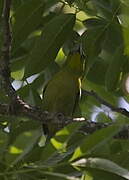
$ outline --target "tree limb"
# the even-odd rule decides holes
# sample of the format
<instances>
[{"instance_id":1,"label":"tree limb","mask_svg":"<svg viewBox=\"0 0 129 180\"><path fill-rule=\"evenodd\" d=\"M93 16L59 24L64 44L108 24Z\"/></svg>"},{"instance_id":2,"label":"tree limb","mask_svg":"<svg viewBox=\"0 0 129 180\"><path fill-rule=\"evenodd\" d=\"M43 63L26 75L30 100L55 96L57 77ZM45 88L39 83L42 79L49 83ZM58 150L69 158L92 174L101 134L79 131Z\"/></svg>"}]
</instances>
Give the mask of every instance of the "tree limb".
<instances>
[{"instance_id":1,"label":"tree limb","mask_svg":"<svg viewBox=\"0 0 129 180\"><path fill-rule=\"evenodd\" d=\"M10 56L11 42L11 38L10 21L10 16L11 0L4 0L4 4L2 18L3 36L3 44L1 49L0 62L0 80L1 86L0 88L4 90L9 98L10 100L10 105L15 104L16 100L17 100L17 96L15 91L11 84L10 77L10 70L9 66Z\"/></svg>"},{"instance_id":2,"label":"tree limb","mask_svg":"<svg viewBox=\"0 0 129 180\"><path fill-rule=\"evenodd\" d=\"M30 106L26 104L22 101L19 98L19 107L17 107L17 114L14 115L21 116L22 116L30 118L41 122L41 124L47 124L51 123L56 124L61 124L61 127L71 123L74 122L74 123L78 122L82 122L82 127L80 130L81 132L86 134L87 135L94 133L95 131L100 129L105 128L114 124L115 123L102 123L86 120L88 119L82 118L75 118L62 116L61 114L56 114L48 113L47 111L43 111L42 109L35 107ZM129 139L129 125L125 125L123 128L114 138L121 139ZM10 115L8 110L9 106L8 104L0 104L0 114L5 115Z\"/></svg>"}]
</instances>

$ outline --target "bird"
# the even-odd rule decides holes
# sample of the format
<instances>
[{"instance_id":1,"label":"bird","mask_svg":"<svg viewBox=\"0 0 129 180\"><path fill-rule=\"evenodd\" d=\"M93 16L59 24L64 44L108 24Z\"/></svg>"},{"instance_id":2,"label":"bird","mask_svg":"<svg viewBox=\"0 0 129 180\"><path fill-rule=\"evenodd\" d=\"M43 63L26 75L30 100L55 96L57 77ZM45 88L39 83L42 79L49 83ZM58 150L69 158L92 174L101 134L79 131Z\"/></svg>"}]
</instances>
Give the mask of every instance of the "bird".
<instances>
[{"instance_id":1,"label":"bird","mask_svg":"<svg viewBox=\"0 0 129 180\"><path fill-rule=\"evenodd\" d=\"M61 113L65 116L73 117L74 112L78 101L79 99L81 87L81 83L84 70L84 58L81 56L80 49L74 51L70 51L67 57L65 65L63 66L61 70L54 75L49 81L44 89L43 93L43 97L42 104L43 110L52 113L57 114ZM53 124L50 122L51 123L43 124L43 129L44 133L48 138L49 139L54 136L59 129L59 125L57 124Z\"/></svg>"}]
</instances>

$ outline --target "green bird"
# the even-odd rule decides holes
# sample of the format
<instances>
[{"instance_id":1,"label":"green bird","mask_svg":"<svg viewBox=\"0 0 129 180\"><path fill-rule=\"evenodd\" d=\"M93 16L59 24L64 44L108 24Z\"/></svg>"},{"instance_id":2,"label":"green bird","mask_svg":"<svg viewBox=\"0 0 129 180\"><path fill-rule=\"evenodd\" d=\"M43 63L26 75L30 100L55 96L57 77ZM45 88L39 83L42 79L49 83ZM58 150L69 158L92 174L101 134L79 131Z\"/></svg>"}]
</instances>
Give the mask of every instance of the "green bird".
<instances>
[{"instance_id":1,"label":"green bird","mask_svg":"<svg viewBox=\"0 0 129 180\"><path fill-rule=\"evenodd\" d=\"M70 116L72 117L79 97L81 86L81 81L84 70L84 60L80 54L79 52L71 52L73 53L69 53L68 58L67 56L66 62L63 68L53 76L53 77L48 83L43 93L43 110L56 114L61 113L65 116ZM44 134L48 134L47 135L50 139L59 129L59 125L50 123L50 125L48 124L46 125L45 123L43 126Z\"/></svg>"}]
</instances>

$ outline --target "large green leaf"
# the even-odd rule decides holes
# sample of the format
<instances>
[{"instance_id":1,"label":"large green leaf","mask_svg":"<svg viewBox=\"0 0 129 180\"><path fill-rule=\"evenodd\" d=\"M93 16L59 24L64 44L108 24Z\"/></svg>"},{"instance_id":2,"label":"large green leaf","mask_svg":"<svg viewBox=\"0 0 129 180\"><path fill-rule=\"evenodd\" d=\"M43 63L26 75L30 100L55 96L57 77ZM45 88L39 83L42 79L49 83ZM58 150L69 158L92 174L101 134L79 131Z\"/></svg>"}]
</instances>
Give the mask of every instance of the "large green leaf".
<instances>
[{"instance_id":1,"label":"large green leaf","mask_svg":"<svg viewBox=\"0 0 129 180\"><path fill-rule=\"evenodd\" d=\"M126 169L115 163L111 161L106 159L96 158L89 158L87 159L81 159L73 163L73 165L79 167L77 166L84 167L89 167L95 169L97 169L109 172L117 175L122 177L126 179L129 179L129 171Z\"/></svg>"},{"instance_id":2,"label":"large green leaf","mask_svg":"<svg viewBox=\"0 0 129 180\"><path fill-rule=\"evenodd\" d=\"M117 15L119 11L119 4L115 6L118 8L116 8L114 13L114 9L115 5L115 2L113 6L113 3L111 4L110 0L104 1L106 0L97 0L99 1L94 0L92 1L97 10L99 15L106 18L106 19L110 19L109 20L113 18L113 15L115 17Z\"/></svg>"},{"instance_id":3,"label":"large green leaf","mask_svg":"<svg viewBox=\"0 0 129 180\"><path fill-rule=\"evenodd\" d=\"M16 138L15 142L14 142L7 147L8 150L5 155L7 163L12 165L16 164L21 161L23 162L26 157L35 147L38 143L39 139L41 135L41 133L40 129L36 129L38 130L27 131L23 133L22 133L18 136ZM35 160L35 157L34 158Z\"/></svg>"},{"instance_id":4,"label":"large green leaf","mask_svg":"<svg viewBox=\"0 0 129 180\"><path fill-rule=\"evenodd\" d=\"M79 44L80 36L76 31L73 31L71 34L71 35L65 43L64 43L63 47L63 51L66 56L68 55L70 51L74 51L73 50L77 45L77 41Z\"/></svg>"},{"instance_id":5,"label":"large green leaf","mask_svg":"<svg viewBox=\"0 0 129 180\"><path fill-rule=\"evenodd\" d=\"M56 16L57 16L57 13L55 12L51 12L50 10L49 14L45 15L43 15L40 25L41 29L43 27L51 20Z\"/></svg>"},{"instance_id":6,"label":"large green leaf","mask_svg":"<svg viewBox=\"0 0 129 180\"><path fill-rule=\"evenodd\" d=\"M37 147L34 145L37 145L39 141L39 139L41 135L41 130L40 132L38 128L38 131L32 131L32 137L30 137L30 139L26 142L24 144L24 148L21 154L17 156L15 160L12 162L11 161L11 165L15 165L19 162L23 160L24 157L24 160L26 156L30 153L32 152L30 151L32 151L34 147ZM24 140L25 136L23 136L22 141Z\"/></svg>"},{"instance_id":7,"label":"large green leaf","mask_svg":"<svg viewBox=\"0 0 129 180\"><path fill-rule=\"evenodd\" d=\"M13 11L14 11L18 8L20 7L18 6L21 6L23 2L24 4L25 0L14 0L16 1L12 1L12 3Z\"/></svg>"},{"instance_id":8,"label":"large green leaf","mask_svg":"<svg viewBox=\"0 0 129 180\"><path fill-rule=\"evenodd\" d=\"M71 161L72 161L85 155L90 153L98 147L102 145L103 143L103 145L117 133L122 127L123 126L117 125L113 125L115 126L110 126L97 131L91 135L90 135L84 139L84 142L78 147L77 148L74 153L71 159Z\"/></svg>"},{"instance_id":9,"label":"large green leaf","mask_svg":"<svg viewBox=\"0 0 129 180\"><path fill-rule=\"evenodd\" d=\"M86 172L85 170L86 174L86 175L89 174L90 174L91 179L82 179L83 180L95 180L93 179L98 180L110 180L108 179L113 180L124 180L126 179L122 177L112 173L105 171L97 169L93 168L95 169L91 168L86 168ZM86 177L87 178L87 175Z\"/></svg>"},{"instance_id":10,"label":"large green leaf","mask_svg":"<svg viewBox=\"0 0 129 180\"><path fill-rule=\"evenodd\" d=\"M15 21L13 27L13 43L12 41L13 52L17 50L18 49L20 44L27 38L29 34L35 30L40 23L42 18L43 8L44 10L44 5L43 1L39 0L30 0L22 4L14 14L14 17Z\"/></svg>"},{"instance_id":11,"label":"large green leaf","mask_svg":"<svg viewBox=\"0 0 129 180\"><path fill-rule=\"evenodd\" d=\"M83 50L87 56L86 71L86 76L87 74L87 73L96 61L98 57L97 57L100 53L102 49L102 45L101 45L105 36L105 31L107 27L108 22L105 19L101 18L91 18L84 20L83 23L86 26L87 30L83 33L81 37L82 39L82 44Z\"/></svg>"},{"instance_id":12,"label":"large green leaf","mask_svg":"<svg viewBox=\"0 0 129 180\"><path fill-rule=\"evenodd\" d=\"M122 67L125 62L125 56L123 54L123 46L119 46L119 48L118 46L113 56L112 57L111 61L107 70L105 77L105 83L107 90L112 91L116 90L118 86L118 83L120 79L120 74L122 71Z\"/></svg>"},{"instance_id":13,"label":"large green leaf","mask_svg":"<svg viewBox=\"0 0 129 180\"><path fill-rule=\"evenodd\" d=\"M42 87L42 83L44 82L44 77L42 76L40 77L39 75L40 80L39 78L40 82L38 82L38 78L32 82L32 83L25 86L19 89L18 90L17 92L23 100L30 104L34 106L35 105L40 106L41 104L41 99L38 92L38 88Z\"/></svg>"},{"instance_id":14,"label":"large green leaf","mask_svg":"<svg viewBox=\"0 0 129 180\"><path fill-rule=\"evenodd\" d=\"M82 43L83 49L85 53L88 57L88 58L92 58L97 56L100 53L101 49L101 45L102 37L104 30L100 27L96 27L98 28L90 29L86 30L82 35Z\"/></svg>"},{"instance_id":15,"label":"large green leaf","mask_svg":"<svg viewBox=\"0 0 129 180\"><path fill-rule=\"evenodd\" d=\"M92 66L92 63L90 68L90 63L88 63L89 65L89 70L87 75L86 73L86 77L88 80L97 84L104 85L105 83L105 73L107 69L107 62L103 59L99 57L98 57L94 59L94 63Z\"/></svg>"},{"instance_id":16,"label":"large green leaf","mask_svg":"<svg viewBox=\"0 0 129 180\"><path fill-rule=\"evenodd\" d=\"M16 118L18 119L13 119L11 124L10 127L10 131L8 144L10 144L14 143L16 139L17 139L19 135L25 132L34 131L32 130L39 129L41 124L39 122L30 120L31 121L22 121L22 119L18 118L20 119Z\"/></svg>"},{"instance_id":17,"label":"large green leaf","mask_svg":"<svg viewBox=\"0 0 129 180\"><path fill-rule=\"evenodd\" d=\"M110 0L111 10L112 8L112 12L115 16L115 14L118 15L121 13L121 0Z\"/></svg>"},{"instance_id":18,"label":"large green leaf","mask_svg":"<svg viewBox=\"0 0 129 180\"><path fill-rule=\"evenodd\" d=\"M54 18L47 24L43 30L41 37L40 36L37 42L30 55L29 60L26 67L25 76L29 76L39 72L43 70L52 60L54 60L59 50L63 44L67 39L71 33L75 22L75 15L73 14L62 14Z\"/></svg>"},{"instance_id":19,"label":"large green leaf","mask_svg":"<svg viewBox=\"0 0 129 180\"><path fill-rule=\"evenodd\" d=\"M114 52L116 48L117 47L121 45L122 47L123 41L123 37L121 25L119 23L117 18L116 20L108 22L105 34L104 40L102 44L103 48L103 49L112 54L114 54Z\"/></svg>"}]
</instances>

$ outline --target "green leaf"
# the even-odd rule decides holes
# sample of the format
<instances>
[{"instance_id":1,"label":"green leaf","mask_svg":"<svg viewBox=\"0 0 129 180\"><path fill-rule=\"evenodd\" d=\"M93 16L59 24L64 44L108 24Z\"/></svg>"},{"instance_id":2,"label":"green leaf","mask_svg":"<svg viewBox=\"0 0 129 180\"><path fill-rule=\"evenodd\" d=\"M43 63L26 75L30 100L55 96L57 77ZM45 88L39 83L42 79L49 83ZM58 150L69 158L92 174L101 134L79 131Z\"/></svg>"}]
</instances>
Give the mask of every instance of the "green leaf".
<instances>
[{"instance_id":1,"label":"green leaf","mask_svg":"<svg viewBox=\"0 0 129 180\"><path fill-rule=\"evenodd\" d=\"M128 7L129 7L128 0L120 0L122 4L123 4Z\"/></svg>"},{"instance_id":2,"label":"green leaf","mask_svg":"<svg viewBox=\"0 0 129 180\"><path fill-rule=\"evenodd\" d=\"M50 8L57 4L60 0L47 0L45 3L45 11L50 11Z\"/></svg>"},{"instance_id":3,"label":"green leaf","mask_svg":"<svg viewBox=\"0 0 129 180\"><path fill-rule=\"evenodd\" d=\"M112 160L123 167L127 169L129 169L129 163L128 165L129 159L129 154L128 150L129 146L128 140L125 140L121 139L123 140L118 140L118 143L116 144L116 148L114 147L112 148L111 146L111 154L109 156L110 160ZM120 142L120 146L119 144Z\"/></svg>"},{"instance_id":4,"label":"green leaf","mask_svg":"<svg viewBox=\"0 0 129 180\"><path fill-rule=\"evenodd\" d=\"M71 34L71 35L68 39L64 44L63 47L63 51L66 56L68 55L70 51L71 51L76 47L77 43L77 41L79 45L80 35L75 31L74 30Z\"/></svg>"},{"instance_id":5,"label":"green leaf","mask_svg":"<svg viewBox=\"0 0 129 180\"><path fill-rule=\"evenodd\" d=\"M12 1L12 5L14 12L23 2L21 0L14 0L16 1Z\"/></svg>"},{"instance_id":6,"label":"green leaf","mask_svg":"<svg viewBox=\"0 0 129 180\"><path fill-rule=\"evenodd\" d=\"M90 120L92 116L94 109L95 105L96 106L100 107L100 103L94 98L89 96L83 95L83 90L82 92L82 96L80 101L79 102L79 106L81 110L81 113L82 117L86 117L85 118Z\"/></svg>"},{"instance_id":7,"label":"green leaf","mask_svg":"<svg viewBox=\"0 0 129 180\"><path fill-rule=\"evenodd\" d=\"M62 161L68 156L72 153L74 152L74 148L69 147L72 146L76 143L76 141L73 143L68 145L68 144L70 140L76 132L78 129L82 124L78 123L72 123L56 133L56 134L52 139L51 137L50 143L47 144L44 148L42 152L42 155L41 160L43 165L52 166L57 164Z\"/></svg>"},{"instance_id":8,"label":"green leaf","mask_svg":"<svg viewBox=\"0 0 129 180\"><path fill-rule=\"evenodd\" d=\"M34 105L37 106L35 105L40 106L42 105L42 101L38 93L35 89L31 88L29 94L29 98L31 101L30 100L31 105Z\"/></svg>"},{"instance_id":9,"label":"green leaf","mask_svg":"<svg viewBox=\"0 0 129 180\"><path fill-rule=\"evenodd\" d=\"M101 53L102 48L101 45L104 37L105 29L106 28L96 27L98 28L94 27L96 28L91 28L86 30L82 35L81 37L82 41L82 48L87 57L86 60L86 74L95 62L97 60L97 56Z\"/></svg>"},{"instance_id":10,"label":"green leaf","mask_svg":"<svg viewBox=\"0 0 129 180\"><path fill-rule=\"evenodd\" d=\"M38 40L35 46L32 51L26 68L25 75L26 77L32 75L41 71L53 60L54 60L59 50L63 44L67 39L71 33L75 22L75 15L73 14L63 14L53 18L52 20L48 22L43 30L41 37ZM30 65L31 63L31 67Z\"/></svg>"},{"instance_id":11,"label":"green leaf","mask_svg":"<svg viewBox=\"0 0 129 180\"><path fill-rule=\"evenodd\" d=\"M29 99L28 96L29 98L30 85L25 85L27 86L21 87L21 88L17 90L17 94L21 96L20 97L28 103L29 103Z\"/></svg>"},{"instance_id":12,"label":"green leaf","mask_svg":"<svg viewBox=\"0 0 129 180\"><path fill-rule=\"evenodd\" d=\"M13 28L13 41L12 43L13 53L18 49L20 45L28 36L31 33L37 28L40 23L42 18L42 14L44 9L44 3L40 0L30 0L22 4L14 14L14 18L15 20L12 30Z\"/></svg>"},{"instance_id":13,"label":"green leaf","mask_svg":"<svg viewBox=\"0 0 129 180\"><path fill-rule=\"evenodd\" d=\"M23 163L24 161L24 157L25 159L27 155L28 156L29 152L30 154L38 143L39 139L41 135L41 132L39 128L35 130L26 131L22 133L18 136L17 136L15 141L7 147L8 150L5 156L6 158L7 163L10 164L17 164L19 162ZM35 160L35 157L34 158Z\"/></svg>"},{"instance_id":14,"label":"green leaf","mask_svg":"<svg viewBox=\"0 0 129 180\"><path fill-rule=\"evenodd\" d=\"M113 18L113 14L114 16L117 15L113 13L111 8L111 4L109 0L108 1L102 0L97 0L99 1L93 0L93 3L95 7L94 8L96 7L97 10L99 15L106 18L106 19L110 19L109 20Z\"/></svg>"},{"instance_id":15,"label":"green leaf","mask_svg":"<svg viewBox=\"0 0 129 180\"><path fill-rule=\"evenodd\" d=\"M123 168L117 164L107 159L93 158L90 158L86 159L81 159L73 163L73 165L79 167L77 166L84 167L88 167L97 169L109 172L117 175L122 177L126 179L129 179L129 171L127 169Z\"/></svg>"},{"instance_id":16,"label":"green leaf","mask_svg":"<svg viewBox=\"0 0 129 180\"><path fill-rule=\"evenodd\" d=\"M20 96L24 100L28 103L34 106L35 105L40 106L42 102L38 92L38 87L41 86L42 88L42 84L44 81L43 77L42 79L43 76L41 76L41 78L39 80L42 80L39 82L37 82L38 80L37 78L37 81L36 80L30 84L27 85L19 89L18 90L17 92Z\"/></svg>"},{"instance_id":17,"label":"green leaf","mask_svg":"<svg viewBox=\"0 0 129 180\"><path fill-rule=\"evenodd\" d=\"M127 28L123 28L124 44L125 44L124 54L128 56L129 56L129 40L128 42L129 34L129 24ZM129 19L129 16L128 17ZM129 21L128 20L128 22L129 22Z\"/></svg>"},{"instance_id":18,"label":"green leaf","mask_svg":"<svg viewBox=\"0 0 129 180\"><path fill-rule=\"evenodd\" d=\"M0 89L0 102L3 103L9 103L9 97L7 97L6 92L2 89Z\"/></svg>"},{"instance_id":19,"label":"green leaf","mask_svg":"<svg viewBox=\"0 0 129 180\"><path fill-rule=\"evenodd\" d=\"M70 139L75 132L80 128L82 124L78 123L72 123L70 124L62 129L62 130L57 132L55 136L51 139L51 142L56 149L59 149L65 151L65 149L67 146L67 144Z\"/></svg>"},{"instance_id":20,"label":"green leaf","mask_svg":"<svg viewBox=\"0 0 129 180\"><path fill-rule=\"evenodd\" d=\"M115 13L117 15L121 14L121 0L112 0L114 1L111 0L110 1L112 12L115 16Z\"/></svg>"},{"instance_id":21,"label":"green leaf","mask_svg":"<svg viewBox=\"0 0 129 180\"><path fill-rule=\"evenodd\" d=\"M81 180L93 180L93 176L87 171L85 172L84 172L81 178Z\"/></svg>"},{"instance_id":22,"label":"green leaf","mask_svg":"<svg viewBox=\"0 0 129 180\"><path fill-rule=\"evenodd\" d=\"M45 26L43 25L45 25L51 20L55 17L57 16L56 12L52 12L50 11L48 15L47 13L47 15L42 17L42 18L40 26L43 27Z\"/></svg>"},{"instance_id":23,"label":"green leaf","mask_svg":"<svg viewBox=\"0 0 129 180\"><path fill-rule=\"evenodd\" d=\"M52 176L52 180L54 177L61 179L59 180L65 180L63 179L70 180L80 180L80 178L77 178L77 177L73 175L69 175L57 172L56 174L56 172L44 171L44 173L43 171L44 175Z\"/></svg>"},{"instance_id":24,"label":"green leaf","mask_svg":"<svg viewBox=\"0 0 129 180\"><path fill-rule=\"evenodd\" d=\"M119 80L120 80L120 74L122 71L122 67L125 61L125 56L123 54L123 46L119 46L119 48L118 46L115 52L112 56L112 58L106 73L105 78L105 85L108 91L113 91L117 89Z\"/></svg>"},{"instance_id":25,"label":"green leaf","mask_svg":"<svg viewBox=\"0 0 129 180\"><path fill-rule=\"evenodd\" d=\"M31 153L32 149L34 148L35 144L38 144L39 139L41 135L41 133L38 129L38 131L33 132L33 134L32 138L29 139L28 144L27 142L25 147L26 148L24 148L22 153L10 164L12 165L16 165L16 164L24 159L25 159L26 156L30 153Z\"/></svg>"},{"instance_id":26,"label":"green leaf","mask_svg":"<svg viewBox=\"0 0 129 180\"><path fill-rule=\"evenodd\" d=\"M78 0L75 0L75 2L80 10L86 12L86 14L90 15L91 16L95 16L96 14L96 10L93 6L93 3L89 0L84 0L86 1L80 0L82 1Z\"/></svg>"},{"instance_id":27,"label":"green leaf","mask_svg":"<svg viewBox=\"0 0 129 180\"><path fill-rule=\"evenodd\" d=\"M11 77L16 80L22 80L22 79L24 75L24 68L27 56L23 56L25 57L21 57L12 61L11 62L11 68L10 66L11 72Z\"/></svg>"},{"instance_id":28,"label":"green leaf","mask_svg":"<svg viewBox=\"0 0 129 180\"><path fill-rule=\"evenodd\" d=\"M8 144L10 144L14 143L18 136L23 133L28 131L28 132L32 130L38 129L40 127L40 123L36 121L28 120L30 121L21 121L23 120L16 118L18 119L13 119L12 122L11 126L10 124L10 129L9 140Z\"/></svg>"},{"instance_id":29,"label":"green leaf","mask_svg":"<svg viewBox=\"0 0 129 180\"><path fill-rule=\"evenodd\" d=\"M123 43L123 33L122 28L118 21L119 20L115 20L112 22L113 21L109 22L108 22L105 33L104 40L102 44L103 49L110 53L110 54L114 54L114 52L118 46L119 48L120 44L122 47Z\"/></svg>"},{"instance_id":30,"label":"green leaf","mask_svg":"<svg viewBox=\"0 0 129 180\"><path fill-rule=\"evenodd\" d=\"M105 83L105 73L107 69L107 62L103 59L99 57L98 57L94 58L94 59L92 63L90 61L88 64L89 67L87 67L89 70L87 74L86 73L86 77L88 80L97 84L104 85Z\"/></svg>"},{"instance_id":31,"label":"green leaf","mask_svg":"<svg viewBox=\"0 0 129 180\"><path fill-rule=\"evenodd\" d=\"M90 135L84 139L84 141L75 151L70 161L72 161L85 155L90 153L98 147L105 144L108 140L112 138L117 132L119 132L122 127L123 126L117 125L112 125L114 126L110 126L97 131L91 135Z\"/></svg>"},{"instance_id":32,"label":"green leaf","mask_svg":"<svg viewBox=\"0 0 129 180\"><path fill-rule=\"evenodd\" d=\"M1 129L0 130L0 161L3 157L3 153L4 154L6 150L6 146L8 141L8 134Z\"/></svg>"},{"instance_id":33,"label":"green leaf","mask_svg":"<svg viewBox=\"0 0 129 180\"><path fill-rule=\"evenodd\" d=\"M100 46L101 44L103 32L104 32L102 28L98 27L100 28L93 29L89 29L87 30L83 33L81 39L82 37L82 43L83 49L86 55L91 58L92 56L92 58L97 56L100 52L101 50L101 46Z\"/></svg>"},{"instance_id":34,"label":"green leaf","mask_svg":"<svg viewBox=\"0 0 129 180\"><path fill-rule=\"evenodd\" d=\"M126 179L122 177L112 173L107 172L102 170L90 168L85 168L87 169L86 172L87 174L87 172L91 174L93 179L98 180L110 180L108 179L113 180L124 180Z\"/></svg>"}]
</instances>

